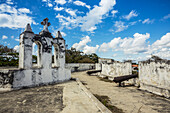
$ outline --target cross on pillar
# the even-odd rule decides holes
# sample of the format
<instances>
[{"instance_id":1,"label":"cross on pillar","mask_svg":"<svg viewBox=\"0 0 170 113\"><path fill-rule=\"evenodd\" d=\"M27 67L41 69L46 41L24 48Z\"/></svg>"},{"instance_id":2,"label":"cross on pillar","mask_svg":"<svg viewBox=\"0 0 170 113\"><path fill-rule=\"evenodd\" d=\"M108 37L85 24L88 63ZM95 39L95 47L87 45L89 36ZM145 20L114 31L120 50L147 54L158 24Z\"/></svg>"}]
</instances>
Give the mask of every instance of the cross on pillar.
<instances>
[{"instance_id":1,"label":"cross on pillar","mask_svg":"<svg viewBox=\"0 0 170 113\"><path fill-rule=\"evenodd\" d=\"M50 19L46 18L41 22L41 25L44 25L43 30L43 31L47 31L48 33L48 26L52 25L50 24L51 23L47 21Z\"/></svg>"}]
</instances>

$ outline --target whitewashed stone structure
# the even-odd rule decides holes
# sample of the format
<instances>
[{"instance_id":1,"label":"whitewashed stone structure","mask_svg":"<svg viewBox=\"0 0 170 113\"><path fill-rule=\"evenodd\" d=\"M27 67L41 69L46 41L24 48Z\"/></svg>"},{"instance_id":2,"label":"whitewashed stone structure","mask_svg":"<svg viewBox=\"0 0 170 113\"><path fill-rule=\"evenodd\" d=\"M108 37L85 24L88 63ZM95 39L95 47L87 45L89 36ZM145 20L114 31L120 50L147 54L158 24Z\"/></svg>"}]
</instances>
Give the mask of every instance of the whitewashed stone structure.
<instances>
[{"instance_id":1,"label":"whitewashed stone structure","mask_svg":"<svg viewBox=\"0 0 170 113\"><path fill-rule=\"evenodd\" d=\"M153 93L163 96L168 97L169 99L170 95L170 61L166 60L152 60L150 59L146 61L139 62L139 75L140 89L146 90Z\"/></svg>"},{"instance_id":2,"label":"whitewashed stone structure","mask_svg":"<svg viewBox=\"0 0 170 113\"><path fill-rule=\"evenodd\" d=\"M122 76L127 75L133 74L132 73L132 67L131 62L115 62L117 61L114 62L109 64L107 63L103 63L101 69L102 67L102 71L101 74L107 76L108 76L112 81L114 77Z\"/></svg>"},{"instance_id":3,"label":"whitewashed stone structure","mask_svg":"<svg viewBox=\"0 0 170 113\"><path fill-rule=\"evenodd\" d=\"M71 68L71 72L82 71L95 69L95 64L93 63L67 63L66 66L70 68Z\"/></svg>"},{"instance_id":4,"label":"whitewashed stone structure","mask_svg":"<svg viewBox=\"0 0 170 113\"><path fill-rule=\"evenodd\" d=\"M113 59L99 58L99 63L96 63L96 70L101 70L101 73L98 75L101 77L108 77L108 79L113 80L114 78L115 77L127 75L131 75L132 73L132 63L130 62L124 62L114 61ZM131 79L133 80L125 81L125 83L127 83L135 84L135 79Z\"/></svg>"},{"instance_id":5,"label":"whitewashed stone structure","mask_svg":"<svg viewBox=\"0 0 170 113\"><path fill-rule=\"evenodd\" d=\"M27 86L36 86L36 85L52 83L60 82L68 80L71 78L71 72L70 68L66 68L65 63L65 41L62 37L60 32L58 31L57 35L54 39L51 34L48 30L48 26L51 24L48 21L48 17L41 22L42 25L44 25L44 29L38 34L34 34L29 23L27 25L24 32L20 34L20 41L19 60L19 68L13 71L12 79L11 86L13 88L19 88ZM33 43L37 44L38 48L37 64L33 64L32 61L32 57ZM54 63L52 63L52 45L55 49L54 50Z\"/></svg>"}]
</instances>

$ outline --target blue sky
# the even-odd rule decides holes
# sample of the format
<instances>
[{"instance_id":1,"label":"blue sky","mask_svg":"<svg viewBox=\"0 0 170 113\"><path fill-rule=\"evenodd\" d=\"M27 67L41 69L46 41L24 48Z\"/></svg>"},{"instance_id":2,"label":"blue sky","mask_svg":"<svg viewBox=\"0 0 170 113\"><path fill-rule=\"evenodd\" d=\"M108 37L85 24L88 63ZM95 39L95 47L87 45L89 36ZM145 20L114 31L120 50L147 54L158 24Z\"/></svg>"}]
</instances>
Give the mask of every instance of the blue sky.
<instances>
[{"instance_id":1,"label":"blue sky","mask_svg":"<svg viewBox=\"0 0 170 113\"><path fill-rule=\"evenodd\" d=\"M73 47L84 52L88 54L92 53L96 53L99 57L110 58L121 61L130 59L135 60L144 60L150 57L151 54L160 56L162 58L170 59L170 0L0 0L0 44L6 45L17 50L18 50L19 40L19 35L24 29L27 23L30 23L32 28L33 32L37 34L41 31L43 27L40 23L44 18L48 17L51 24L49 31L55 36L58 30L60 30L69 48Z\"/></svg>"}]
</instances>

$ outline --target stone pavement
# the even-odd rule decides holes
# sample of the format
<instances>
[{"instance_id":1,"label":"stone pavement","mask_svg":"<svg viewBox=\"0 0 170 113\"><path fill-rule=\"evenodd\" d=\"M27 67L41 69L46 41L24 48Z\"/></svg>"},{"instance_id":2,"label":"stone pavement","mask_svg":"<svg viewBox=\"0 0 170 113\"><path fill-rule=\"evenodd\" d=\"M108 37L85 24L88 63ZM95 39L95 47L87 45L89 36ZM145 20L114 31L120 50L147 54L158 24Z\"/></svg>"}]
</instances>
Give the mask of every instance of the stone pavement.
<instances>
[{"instance_id":1,"label":"stone pavement","mask_svg":"<svg viewBox=\"0 0 170 113\"><path fill-rule=\"evenodd\" d=\"M85 73L87 72L75 72L77 73L72 73L72 77L75 78L79 78L85 85L93 94L95 94L103 96L108 96L110 99L111 104L119 109L122 109L124 113L170 113L170 99L169 99L152 94L151 93L139 90L137 88L133 86L123 87L118 87L118 84L117 84L113 82L109 82L106 80L102 80L96 76L89 76Z\"/></svg>"},{"instance_id":2,"label":"stone pavement","mask_svg":"<svg viewBox=\"0 0 170 113\"><path fill-rule=\"evenodd\" d=\"M92 100L88 97L76 81L71 80L71 81L66 82L64 83L37 87L24 89L1 93L0 94L0 113L18 113L22 112L27 113L33 113L31 112L38 113L101 113L101 112L96 106Z\"/></svg>"}]
</instances>

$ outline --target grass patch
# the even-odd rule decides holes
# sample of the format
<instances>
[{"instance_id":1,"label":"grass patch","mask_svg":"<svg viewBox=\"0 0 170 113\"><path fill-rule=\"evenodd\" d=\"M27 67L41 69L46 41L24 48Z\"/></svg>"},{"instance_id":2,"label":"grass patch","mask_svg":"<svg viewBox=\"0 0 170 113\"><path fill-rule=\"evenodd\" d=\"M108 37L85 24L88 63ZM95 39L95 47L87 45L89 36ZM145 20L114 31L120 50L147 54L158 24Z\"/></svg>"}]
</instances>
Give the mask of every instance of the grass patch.
<instances>
[{"instance_id":1,"label":"grass patch","mask_svg":"<svg viewBox=\"0 0 170 113\"><path fill-rule=\"evenodd\" d=\"M101 95L103 96L95 94L93 95L104 105L112 112L115 113L124 113L122 109L120 109L115 106L111 105L111 104L110 100L108 96L105 96Z\"/></svg>"}]
</instances>

